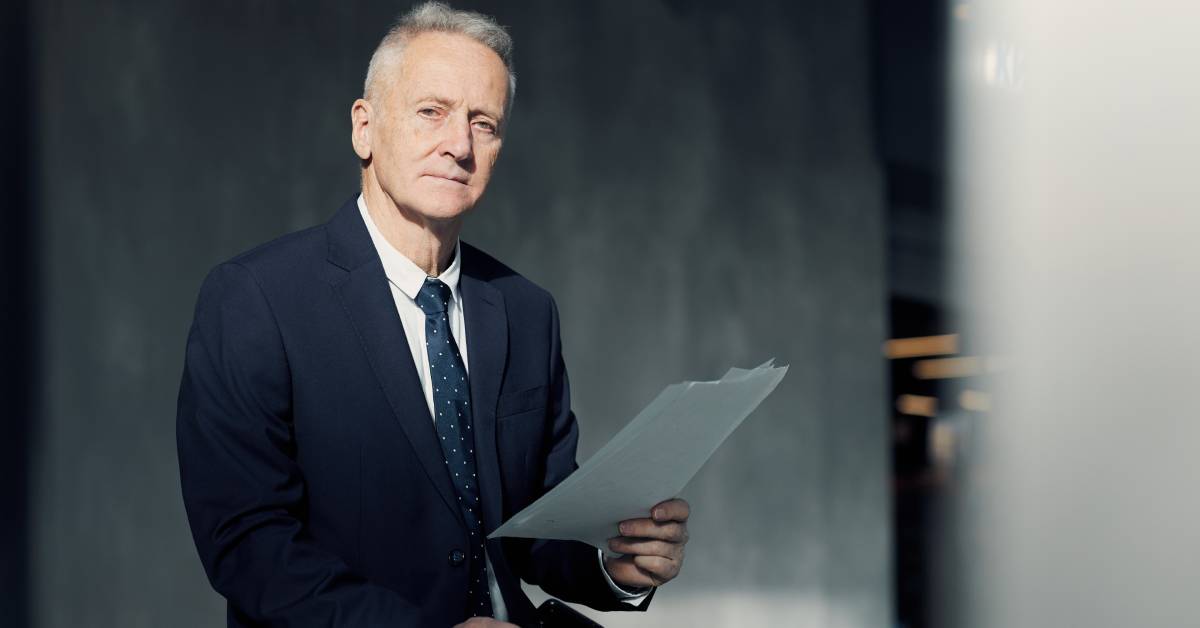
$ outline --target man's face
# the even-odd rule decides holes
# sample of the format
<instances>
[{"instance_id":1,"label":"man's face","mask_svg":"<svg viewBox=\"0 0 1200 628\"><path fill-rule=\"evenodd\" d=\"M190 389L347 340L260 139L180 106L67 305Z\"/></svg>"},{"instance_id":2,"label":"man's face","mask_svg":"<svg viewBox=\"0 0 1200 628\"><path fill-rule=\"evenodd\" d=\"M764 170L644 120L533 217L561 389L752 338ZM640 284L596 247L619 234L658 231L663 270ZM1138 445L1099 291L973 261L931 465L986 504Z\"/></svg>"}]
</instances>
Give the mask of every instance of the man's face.
<instances>
[{"instance_id":1,"label":"man's face","mask_svg":"<svg viewBox=\"0 0 1200 628\"><path fill-rule=\"evenodd\" d=\"M435 32L416 35L406 43L399 63L380 79L372 98L374 112L370 126L371 168L380 186L397 206L433 220L454 219L472 208L484 192L501 147L505 107L508 94L508 73L497 53L466 36Z\"/></svg>"}]
</instances>

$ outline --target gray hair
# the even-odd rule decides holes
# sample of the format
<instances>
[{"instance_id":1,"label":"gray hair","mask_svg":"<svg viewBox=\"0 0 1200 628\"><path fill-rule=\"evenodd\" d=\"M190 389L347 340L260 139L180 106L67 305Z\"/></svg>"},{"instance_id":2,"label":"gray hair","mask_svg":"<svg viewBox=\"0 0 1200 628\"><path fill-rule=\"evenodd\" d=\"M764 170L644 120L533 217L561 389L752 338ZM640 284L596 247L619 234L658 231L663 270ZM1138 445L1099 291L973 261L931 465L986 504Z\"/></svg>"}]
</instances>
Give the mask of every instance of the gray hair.
<instances>
[{"instance_id":1,"label":"gray hair","mask_svg":"<svg viewBox=\"0 0 1200 628\"><path fill-rule=\"evenodd\" d=\"M456 10L441 2L429 1L416 6L401 16L383 38L375 50L369 63L365 81L363 97L369 99L374 90L375 81L381 67L398 60L406 42L416 35L427 32L455 33L467 36L494 51L501 59L508 73L508 97L506 112L511 109L516 87L516 77L513 61L513 42L506 30L491 17L472 11Z\"/></svg>"}]
</instances>

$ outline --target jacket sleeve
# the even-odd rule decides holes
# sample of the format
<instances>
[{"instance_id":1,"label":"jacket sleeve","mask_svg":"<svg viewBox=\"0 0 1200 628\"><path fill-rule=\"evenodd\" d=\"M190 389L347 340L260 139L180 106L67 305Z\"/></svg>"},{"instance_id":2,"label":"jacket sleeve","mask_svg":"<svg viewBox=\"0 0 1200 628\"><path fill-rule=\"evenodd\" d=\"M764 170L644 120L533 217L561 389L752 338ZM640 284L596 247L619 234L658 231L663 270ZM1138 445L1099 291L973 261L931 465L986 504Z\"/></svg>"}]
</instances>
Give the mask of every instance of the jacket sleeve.
<instances>
[{"instance_id":1,"label":"jacket sleeve","mask_svg":"<svg viewBox=\"0 0 1200 628\"><path fill-rule=\"evenodd\" d=\"M520 576L527 582L539 586L548 593L563 600L583 604L600 611L617 611L646 610L656 589L636 605L627 602L610 587L603 573L596 549L582 542L540 539L532 542L524 561L520 561ZM549 411L551 415L549 446L542 489L543 495L577 469L576 454L578 439L578 425L570 403L569 383L562 354L558 311L552 297L550 303L551 332Z\"/></svg>"},{"instance_id":2,"label":"jacket sleeve","mask_svg":"<svg viewBox=\"0 0 1200 628\"><path fill-rule=\"evenodd\" d=\"M371 583L353 572L338 556L319 547L307 533L304 519L305 483L295 457L296 449L291 421L291 379L282 337L266 297L248 269L233 262L215 268L203 283L189 336L177 411L177 445L184 504L198 552L210 583L240 614L265 626L292 627L306 626L371 627L420 625L419 607L395 591Z\"/></svg>"}]
</instances>

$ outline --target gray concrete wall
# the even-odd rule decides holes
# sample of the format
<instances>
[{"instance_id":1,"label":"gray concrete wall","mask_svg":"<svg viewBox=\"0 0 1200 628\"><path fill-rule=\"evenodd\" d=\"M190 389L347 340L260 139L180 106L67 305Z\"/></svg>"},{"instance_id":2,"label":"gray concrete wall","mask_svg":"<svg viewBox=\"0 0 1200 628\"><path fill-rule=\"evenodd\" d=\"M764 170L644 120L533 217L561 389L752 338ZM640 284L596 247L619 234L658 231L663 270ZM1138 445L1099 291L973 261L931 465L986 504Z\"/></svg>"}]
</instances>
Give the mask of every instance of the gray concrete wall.
<instances>
[{"instance_id":1,"label":"gray concrete wall","mask_svg":"<svg viewBox=\"0 0 1200 628\"><path fill-rule=\"evenodd\" d=\"M687 5L677 2L475 3L511 27L517 43L519 86L513 123L491 189L463 235L555 293L563 316L565 350L582 429L581 460L595 451L667 383L718 376L730 365L751 366L773 356L793 367L775 394L736 432L687 489L695 508L686 572L661 593L650 616L605 618L610 625L743 625L749 616L786 625L883 626L890 622L885 374L878 349L886 326L881 192L870 133L865 3ZM35 627L213 626L222 623L223 602L208 586L191 543L179 494L174 441L174 411L185 336L200 279L212 264L279 234L322 221L357 188L357 163L350 149L348 119L372 47L403 3L101 3L49 0L36 4L38 189L44 295L42 408L32 452L32 614Z\"/></svg>"}]
</instances>

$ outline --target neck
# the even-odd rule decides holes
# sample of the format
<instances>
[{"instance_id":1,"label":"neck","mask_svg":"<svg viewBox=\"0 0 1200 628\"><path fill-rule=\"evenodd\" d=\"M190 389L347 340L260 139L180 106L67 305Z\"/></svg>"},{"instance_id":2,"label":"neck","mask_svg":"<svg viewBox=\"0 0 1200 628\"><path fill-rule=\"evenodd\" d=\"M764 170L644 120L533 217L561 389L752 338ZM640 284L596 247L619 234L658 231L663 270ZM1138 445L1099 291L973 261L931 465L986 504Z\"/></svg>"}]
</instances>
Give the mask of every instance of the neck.
<instances>
[{"instance_id":1,"label":"neck","mask_svg":"<svg viewBox=\"0 0 1200 628\"><path fill-rule=\"evenodd\" d=\"M435 221L395 202L380 186L368 170L364 172L362 189L368 212L376 226L391 246L418 266L430 277L438 277L450 263L461 228L461 218L444 221Z\"/></svg>"}]
</instances>

